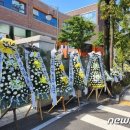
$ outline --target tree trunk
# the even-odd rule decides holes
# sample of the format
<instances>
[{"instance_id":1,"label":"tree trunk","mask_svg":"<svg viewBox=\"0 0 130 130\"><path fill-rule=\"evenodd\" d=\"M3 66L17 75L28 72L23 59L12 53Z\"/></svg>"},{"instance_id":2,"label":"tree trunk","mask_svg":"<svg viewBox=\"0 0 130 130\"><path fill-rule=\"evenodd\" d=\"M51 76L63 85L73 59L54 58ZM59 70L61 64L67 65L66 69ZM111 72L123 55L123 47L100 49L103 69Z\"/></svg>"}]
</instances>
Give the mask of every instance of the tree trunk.
<instances>
[{"instance_id":1,"label":"tree trunk","mask_svg":"<svg viewBox=\"0 0 130 130\"><path fill-rule=\"evenodd\" d=\"M115 22L114 18L111 18L111 37L110 50L110 68L114 67L113 66L113 52L114 38L114 28Z\"/></svg>"},{"instance_id":2,"label":"tree trunk","mask_svg":"<svg viewBox=\"0 0 130 130\"><path fill-rule=\"evenodd\" d=\"M104 21L104 51L105 55L104 53L104 59L107 72L110 74L110 16L105 20ZM110 90L112 92L111 82L109 82L111 81L107 82L107 86ZM108 6L110 2L110 0L105 0L105 2Z\"/></svg>"},{"instance_id":3,"label":"tree trunk","mask_svg":"<svg viewBox=\"0 0 130 130\"><path fill-rule=\"evenodd\" d=\"M109 74L110 72L110 17L109 17L105 20L104 21L104 51L105 53L104 57L106 69L108 72ZM110 0L105 0L106 4L109 5Z\"/></svg>"},{"instance_id":4,"label":"tree trunk","mask_svg":"<svg viewBox=\"0 0 130 130\"><path fill-rule=\"evenodd\" d=\"M122 62L122 71L124 71L124 62Z\"/></svg>"}]
</instances>

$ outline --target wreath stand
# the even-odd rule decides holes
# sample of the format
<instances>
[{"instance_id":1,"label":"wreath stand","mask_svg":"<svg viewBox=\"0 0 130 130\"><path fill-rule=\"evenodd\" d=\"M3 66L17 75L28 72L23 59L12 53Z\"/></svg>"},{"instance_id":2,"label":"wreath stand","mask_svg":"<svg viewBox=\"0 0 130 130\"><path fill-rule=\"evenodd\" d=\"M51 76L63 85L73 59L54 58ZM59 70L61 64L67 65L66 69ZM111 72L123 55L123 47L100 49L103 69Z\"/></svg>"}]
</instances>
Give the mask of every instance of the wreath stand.
<instances>
[{"instance_id":1,"label":"wreath stand","mask_svg":"<svg viewBox=\"0 0 130 130\"><path fill-rule=\"evenodd\" d=\"M76 94L78 102L78 106L80 106L80 101L79 90L77 90L77 94ZM67 102L65 105L66 105L72 101L74 97L71 97Z\"/></svg>"},{"instance_id":2,"label":"wreath stand","mask_svg":"<svg viewBox=\"0 0 130 130\"><path fill-rule=\"evenodd\" d=\"M13 111L14 119L15 126L16 130L18 130L18 126L16 113L16 108L12 108L11 107L7 108L7 110L1 115L0 119L1 119L8 113L6 112Z\"/></svg>"},{"instance_id":3,"label":"wreath stand","mask_svg":"<svg viewBox=\"0 0 130 130\"><path fill-rule=\"evenodd\" d=\"M64 111L65 113L66 110L64 98L64 96L61 96L57 102L57 104L62 101L63 112ZM48 112L50 113L53 109L55 106L52 106L49 110Z\"/></svg>"},{"instance_id":4,"label":"wreath stand","mask_svg":"<svg viewBox=\"0 0 130 130\"><path fill-rule=\"evenodd\" d=\"M96 101L98 104L99 99L103 89L105 88L101 88L100 92L98 92L99 88L93 88L87 98L87 100L88 100L90 96L91 96L95 89L96 95ZM106 89L109 95L112 97L112 95L108 87L106 85Z\"/></svg>"},{"instance_id":5,"label":"wreath stand","mask_svg":"<svg viewBox=\"0 0 130 130\"><path fill-rule=\"evenodd\" d=\"M37 101L37 112L41 114L40 115L41 120L43 120L43 115L41 102L42 102L39 98ZM30 105L30 106L26 114L25 115L25 119L27 117L32 107L32 105Z\"/></svg>"}]
</instances>

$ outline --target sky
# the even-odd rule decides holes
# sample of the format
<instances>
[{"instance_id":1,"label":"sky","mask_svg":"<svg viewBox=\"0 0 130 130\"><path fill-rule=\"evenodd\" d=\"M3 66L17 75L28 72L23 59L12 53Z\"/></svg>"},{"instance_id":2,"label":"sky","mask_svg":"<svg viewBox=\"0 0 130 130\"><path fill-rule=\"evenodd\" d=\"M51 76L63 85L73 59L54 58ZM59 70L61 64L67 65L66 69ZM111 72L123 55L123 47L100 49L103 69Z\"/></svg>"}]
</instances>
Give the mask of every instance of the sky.
<instances>
[{"instance_id":1,"label":"sky","mask_svg":"<svg viewBox=\"0 0 130 130\"><path fill-rule=\"evenodd\" d=\"M96 3L99 1L97 0L40 0L47 4L54 7L58 7L59 11L63 12L64 13L68 12L75 9L80 8L84 6L90 5L91 4Z\"/></svg>"}]
</instances>

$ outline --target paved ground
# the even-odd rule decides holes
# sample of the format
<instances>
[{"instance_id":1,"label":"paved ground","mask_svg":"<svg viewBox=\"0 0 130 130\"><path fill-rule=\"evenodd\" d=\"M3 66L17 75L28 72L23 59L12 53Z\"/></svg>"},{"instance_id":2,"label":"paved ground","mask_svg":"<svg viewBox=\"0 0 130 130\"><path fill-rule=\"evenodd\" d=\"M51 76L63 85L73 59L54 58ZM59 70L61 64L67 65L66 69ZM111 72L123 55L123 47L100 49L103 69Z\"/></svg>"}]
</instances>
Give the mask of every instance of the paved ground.
<instances>
[{"instance_id":1,"label":"paved ground","mask_svg":"<svg viewBox=\"0 0 130 130\"><path fill-rule=\"evenodd\" d=\"M108 122L107 122L109 118L121 118L126 117L130 118L130 108L129 106L113 105L108 105L106 106L104 105L90 104L85 106L79 111L75 111L75 112L68 115L59 120L56 121L50 125L40 130L100 130L104 129L109 130L129 130L130 128L130 124L126 125L121 125L117 126L108 124Z\"/></svg>"},{"instance_id":2,"label":"paved ground","mask_svg":"<svg viewBox=\"0 0 130 130\"><path fill-rule=\"evenodd\" d=\"M49 108L50 110L51 105L43 108L43 118L45 118L41 121L40 115L36 110L32 109L31 110L27 118L24 118L27 111L30 106L30 105L22 107L22 108L17 109L17 114L18 122L17 122L19 130L30 130L35 127L53 118L62 113L63 113L62 105L61 103L57 105L52 111L52 113L48 113ZM16 130L15 125L13 121L13 112L12 111L8 112L1 120L0 118L0 130ZM76 99L72 100L72 102L68 104L67 109L71 109L72 108L77 107L78 104Z\"/></svg>"}]
</instances>

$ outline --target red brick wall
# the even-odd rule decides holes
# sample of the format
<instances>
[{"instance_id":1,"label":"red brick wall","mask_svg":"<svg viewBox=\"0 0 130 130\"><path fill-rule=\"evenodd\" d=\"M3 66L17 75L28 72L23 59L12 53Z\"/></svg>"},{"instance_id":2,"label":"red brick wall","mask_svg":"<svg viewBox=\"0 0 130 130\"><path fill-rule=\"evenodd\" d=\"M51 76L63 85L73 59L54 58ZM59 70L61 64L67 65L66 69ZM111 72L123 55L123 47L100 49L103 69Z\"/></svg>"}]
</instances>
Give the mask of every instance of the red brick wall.
<instances>
[{"instance_id":1,"label":"red brick wall","mask_svg":"<svg viewBox=\"0 0 130 130\"><path fill-rule=\"evenodd\" d=\"M21 26L25 28L29 28L37 31L45 33L56 36L56 28L50 25L48 25L44 23L34 19L33 16L33 7L34 7L39 10L45 12L43 13L48 13L48 10L53 10L52 8L38 0L19 0L21 1L25 3L26 3L26 15L24 15L14 11L1 6L0 7L0 21L4 21L9 23L11 26L11 24L15 24L17 26ZM70 18L66 15L61 13L59 13L59 24L61 28L62 23L64 20L65 19ZM55 17L56 17L55 13L54 16Z\"/></svg>"}]
</instances>

